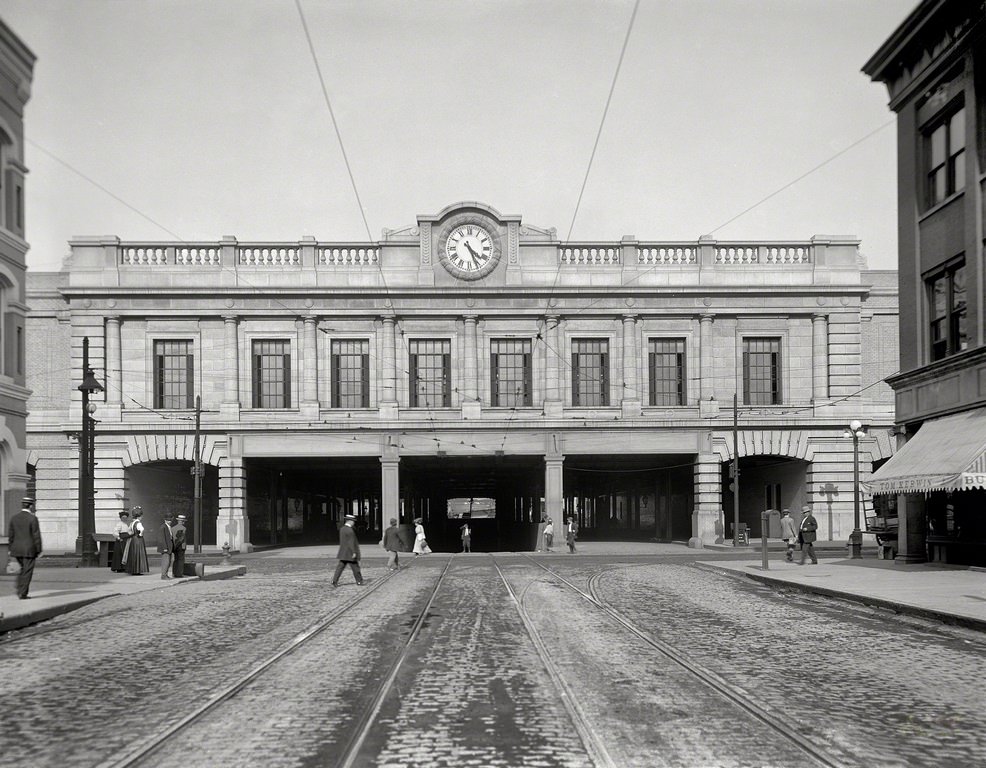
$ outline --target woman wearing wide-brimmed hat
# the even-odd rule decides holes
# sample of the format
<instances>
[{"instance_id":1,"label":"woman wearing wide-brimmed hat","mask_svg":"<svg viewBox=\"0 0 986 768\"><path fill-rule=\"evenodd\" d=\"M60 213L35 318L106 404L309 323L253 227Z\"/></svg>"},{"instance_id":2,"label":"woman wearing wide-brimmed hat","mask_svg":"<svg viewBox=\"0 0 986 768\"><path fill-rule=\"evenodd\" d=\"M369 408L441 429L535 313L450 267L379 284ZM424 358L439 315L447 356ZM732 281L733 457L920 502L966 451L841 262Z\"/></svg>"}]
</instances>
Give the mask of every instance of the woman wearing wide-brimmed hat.
<instances>
[{"instance_id":1,"label":"woman wearing wide-brimmed hat","mask_svg":"<svg viewBox=\"0 0 986 768\"><path fill-rule=\"evenodd\" d=\"M412 552L416 555L432 553L427 543L423 523L423 519L419 517L414 519L415 527L415 539Z\"/></svg>"},{"instance_id":2,"label":"woman wearing wide-brimmed hat","mask_svg":"<svg viewBox=\"0 0 986 768\"><path fill-rule=\"evenodd\" d=\"M141 520L143 513L141 506L134 506L131 512L133 520L130 527L130 536L127 540L124 560L126 572L132 575L141 575L149 572L149 566L147 557L146 544L144 540L144 526Z\"/></svg>"},{"instance_id":3,"label":"woman wearing wide-brimmed hat","mask_svg":"<svg viewBox=\"0 0 986 768\"><path fill-rule=\"evenodd\" d=\"M125 572L125 554L126 542L130 535L130 523L128 510L124 510L119 513L119 520L114 529L115 540L113 550L113 556L111 564L111 570L115 572Z\"/></svg>"}]
</instances>

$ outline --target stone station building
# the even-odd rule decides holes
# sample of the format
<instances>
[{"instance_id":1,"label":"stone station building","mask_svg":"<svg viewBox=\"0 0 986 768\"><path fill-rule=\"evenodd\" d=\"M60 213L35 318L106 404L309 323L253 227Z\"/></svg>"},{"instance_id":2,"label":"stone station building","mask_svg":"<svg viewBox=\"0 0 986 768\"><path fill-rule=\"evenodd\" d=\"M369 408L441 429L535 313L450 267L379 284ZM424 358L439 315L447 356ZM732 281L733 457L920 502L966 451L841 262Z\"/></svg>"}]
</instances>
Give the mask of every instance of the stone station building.
<instances>
[{"instance_id":1,"label":"stone station building","mask_svg":"<svg viewBox=\"0 0 986 768\"><path fill-rule=\"evenodd\" d=\"M853 442L842 437L849 420L860 419L869 431L859 446L863 477L892 453L893 399L883 378L897 370L897 275L863 268L856 240L821 236L800 242L654 242L625 237L619 242L561 243L554 229L540 228L479 202L461 202L367 243L324 242L308 237L289 243L122 242L116 237L77 238L61 272L29 275L30 408L29 453L45 540L52 549L72 549L76 536L82 339L89 338L92 366L106 390L96 396L96 531L109 531L121 508L141 503L152 529L162 510L190 511L196 396L201 396L204 544L233 547L334 541L343 513L357 512L361 537L376 542L388 519L422 517L434 548L455 548L462 509L495 505L495 517L473 518L473 549L531 549L540 517L576 516L584 537L715 542L732 537L733 394L737 394L741 521L758 537L763 509L815 504L822 539L846 540L853 527Z\"/></svg>"}]
</instances>

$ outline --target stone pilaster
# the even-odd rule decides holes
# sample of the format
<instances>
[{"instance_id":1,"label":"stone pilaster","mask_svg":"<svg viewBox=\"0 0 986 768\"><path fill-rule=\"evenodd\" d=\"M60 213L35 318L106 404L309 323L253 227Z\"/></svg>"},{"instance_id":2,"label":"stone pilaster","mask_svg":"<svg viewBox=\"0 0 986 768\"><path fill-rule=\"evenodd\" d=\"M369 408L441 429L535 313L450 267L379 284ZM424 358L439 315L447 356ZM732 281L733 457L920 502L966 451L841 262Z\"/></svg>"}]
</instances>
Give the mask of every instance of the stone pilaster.
<instances>
[{"instance_id":1,"label":"stone pilaster","mask_svg":"<svg viewBox=\"0 0 986 768\"><path fill-rule=\"evenodd\" d=\"M721 463L719 455L714 453L698 453L694 465L694 507L692 515L692 533L688 546L699 547L704 543L722 543L724 539L722 503L722 487Z\"/></svg>"},{"instance_id":2,"label":"stone pilaster","mask_svg":"<svg viewBox=\"0 0 986 768\"><path fill-rule=\"evenodd\" d=\"M379 408L381 418L397 418L398 414L397 387L396 375L397 369L396 332L396 318L392 316L382 317L381 347L382 389Z\"/></svg>"},{"instance_id":3,"label":"stone pilaster","mask_svg":"<svg viewBox=\"0 0 986 768\"><path fill-rule=\"evenodd\" d=\"M622 364L623 387L621 405L623 418L630 418L641 415L642 410L640 388L638 384L638 358L636 339L636 317L632 315L625 315L622 319L622 345L623 349Z\"/></svg>"},{"instance_id":4,"label":"stone pilaster","mask_svg":"<svg viewBox=\"0 0 986 768\"><path fill-rule=\"evenodd\" d=\"M556 531L560 531L563 520L563 501L564 497L563 478L563 472L564 456L545 455L545 502L546 514L554 522Z\"/></svg>"},{"instance_id":5,"label":"stone pilaster","mask_svg":"<svg viewBox=\"0 0 986 768\"><path fill-rule=\"evenodd\" d=\"M250 552L253 548L250 542L249 521L246 504L246 473L242 457L225 457L220 460L218 469L219 483L219 504L216 537L217 546L221 548L227 542L232 550Z\"/></svg>"},{"instance_id":6,"label":"stone pilaster","mask_svg":"<svg viewBox=\"0 0 986 768\"><path fill-rule=\"evenodd\" d=\"M220 407L220 414L223 419L238 420L240 407L239 394L238 335L238 317L226 314L223 318L224 324L224 392L223 401Z\"/></svg>"},{"instance_id":7,"label":"stone pilaster","mask_svg":"<svg viewBox=\"0 0 986 768\"><path fill-rule=\"evenodd\" d=\"M104 384L106 391L106 413L103 418L107 420L118 420L121 414L122 406L122 354L121 321L119 316L106 317L106 380Z\"/></svg>"},{"instance_id":8,"label":"stone pilaster","mask_svg":"<svg viewBox=\"0 0 986 768\"><path fill-rule=\"evenodd\" d=\"M561 417L563 409L563 401L561 387L560 363L564 352L561 348L560 318L556 316L547 316L546 321L545 340L546 346L545 357L545 396L543 404L544 415L548 417Z\"/></svg>"},{"instance_id":9,"label":"stone pilaster","mask_svg":"<svg viewBox=\"0 0 986 768\"><path fill-rule=\"evenodd\" d=\"M700 415L705 418L711 418L719 415L718 403L715 399L715 358L713 344L713 330L714 316L710 314L702 314L700 318L700 369L699 373L700 383L700 395L699 399Z\"/></svg>"},{"instance_id":10,"label":"stone pilaster","mask_svg":"<svg viewBox=\"0 0 986 768\"><path fill-rule=\"evenodd\" d=\"M319 414L319 401L317 387L318 379L317 318L312 316L306 316L302 319L304 324L303 335L303 357L301 414L305 417L317 419Z\"/></svg>"},{"instance_id":11,"label":"stone pilaster","mask_svg":"<svg viewBox=\"0 0 986 768\"><path fill-rule=\"evenodd\" d=\"M827 318L825 314L817 314L812 317L812 352L813 366L812 370L813 400L819 402L828 398L829 387L828 374L828 341Z\"/></svg>"},{"instance_id":12,"label":"stone pilaster","mask_svg":"<svg viewBox=\"0 0 986 768\"><path fill-rule=\"evenodd\" d=\"M477 316L464 316L463 320L464 324L464 373L463 382L464 390L461 405L463 418L479 418L481 414L481 404L479 399L478 364Z\"/></svg>"}]
</instances>

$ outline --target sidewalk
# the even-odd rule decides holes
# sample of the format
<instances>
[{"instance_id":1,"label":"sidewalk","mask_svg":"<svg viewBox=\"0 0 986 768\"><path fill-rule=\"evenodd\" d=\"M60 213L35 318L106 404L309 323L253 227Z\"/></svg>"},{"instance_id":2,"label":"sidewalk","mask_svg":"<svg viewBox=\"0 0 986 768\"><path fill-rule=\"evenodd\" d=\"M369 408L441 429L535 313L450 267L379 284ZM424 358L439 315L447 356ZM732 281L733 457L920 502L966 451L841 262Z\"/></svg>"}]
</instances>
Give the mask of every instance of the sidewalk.
<instances>
[{"instance_id":1,"label":"sidewalk","mask_svg":"<svg viewBox=\"0 0 986 768\"><path fill-rule=\"evenodd\" d=\"M15 575L0 575L0 634L27 626L79 608L90 603L109 597L170 588L189 582L232 578L247 573L244 565L224 565L206 563L203 575L186 577L181 579L162 580L158 569L140 576L116 573L105 567L83 568L69 566L59 558L41 559L37 563L32 581L28 600L19 600L15 593Z\"/></svg>"},{"instance_id":2,"label":"sidewalk","mask_svg":"<svg viewBox=\"0 0 986 768\"><path fill-rule=\"evenodd\" d=\"M698 562L698 566L712 571L755 580L772 586L788 588L814 594L829 596L979 630L986 631L986 570L927 563L907 565L890 560L880 560L871 555L858 559L820 559L817 565L807 564L803 566L785 562L782 556L774 555L769 562L769 570L763 571L761 560L721 560Z\"/></svg>"}]
</instances>

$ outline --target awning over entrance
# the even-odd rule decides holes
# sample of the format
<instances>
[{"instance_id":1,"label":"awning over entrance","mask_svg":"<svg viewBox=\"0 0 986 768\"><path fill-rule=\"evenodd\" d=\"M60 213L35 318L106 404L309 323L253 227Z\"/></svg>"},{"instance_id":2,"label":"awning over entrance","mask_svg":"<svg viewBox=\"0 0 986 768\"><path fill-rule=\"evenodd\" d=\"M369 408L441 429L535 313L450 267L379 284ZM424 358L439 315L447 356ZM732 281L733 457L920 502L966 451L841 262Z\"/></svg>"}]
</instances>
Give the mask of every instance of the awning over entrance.
<instances>
[{"instance_id":1,"label":"awning over entrance","mask_svg":"<svg viewBox=\"0 0 986 768\"><path fill-rule=\"evenodd\" d=\"M924 493L941 490L966 490L976 488L986 488L986 407L932 420L923 424L915 436L909 441L867 481L860 484L871 494Z\"/></svg>"}]
</instances>

